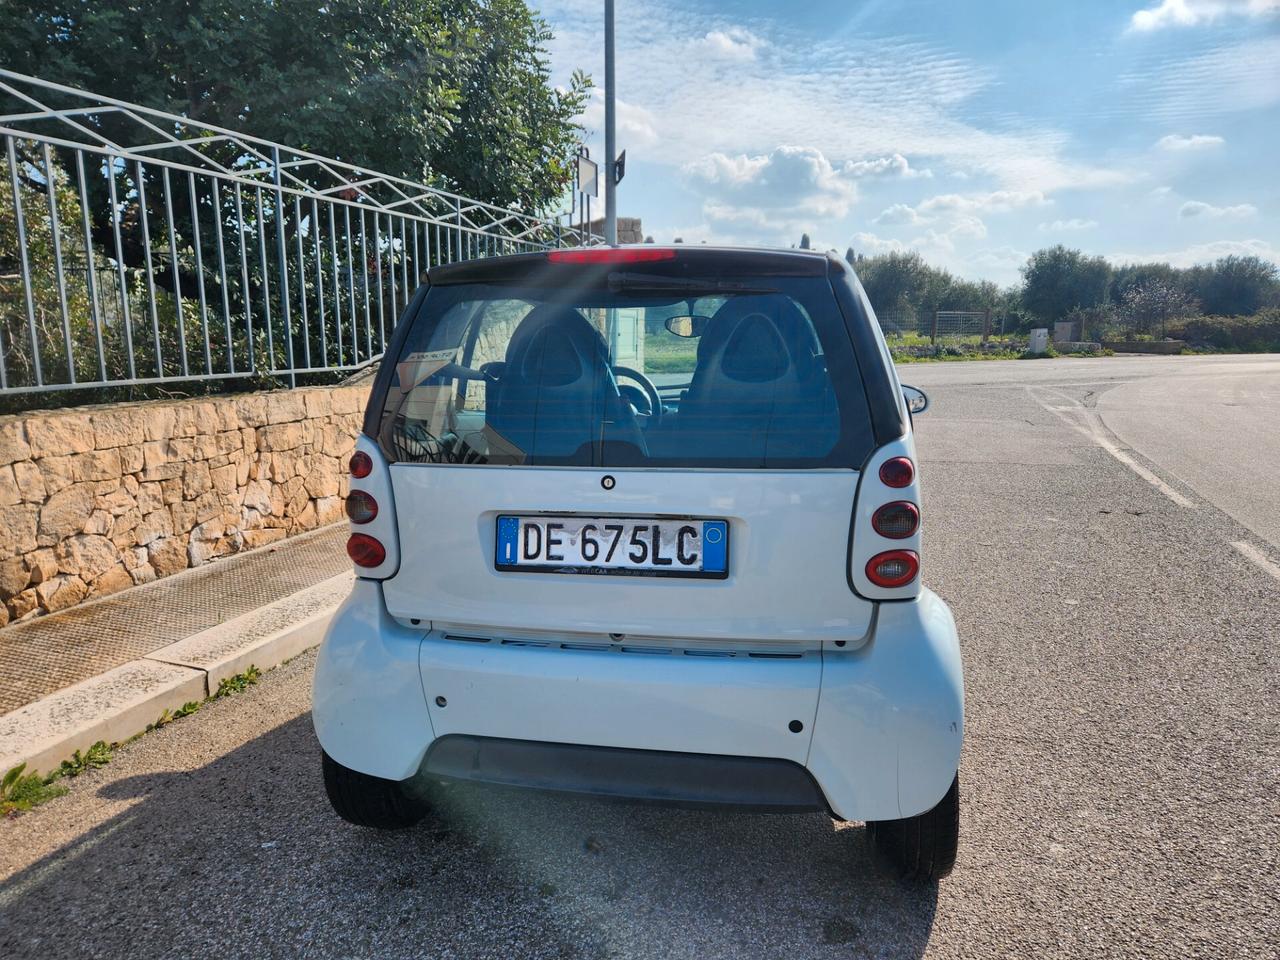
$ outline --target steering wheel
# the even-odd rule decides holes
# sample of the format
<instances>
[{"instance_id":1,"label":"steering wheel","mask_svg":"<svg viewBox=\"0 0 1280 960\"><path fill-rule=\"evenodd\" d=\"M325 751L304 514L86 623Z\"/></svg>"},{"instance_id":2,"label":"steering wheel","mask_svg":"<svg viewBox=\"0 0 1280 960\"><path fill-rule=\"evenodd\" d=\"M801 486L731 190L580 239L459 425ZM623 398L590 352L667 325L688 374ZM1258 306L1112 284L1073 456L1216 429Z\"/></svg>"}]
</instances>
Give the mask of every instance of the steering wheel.
<instances>
[{"instance_id":1,"label":"steering wheel","mask_svg":"<svg viewBox=\"0 0 1280 960\"><path fill-rule=\"evenodd\" d=\"M656 421L661 419L663 414L663 407L659 393L653 382L644 374L631 368L623 366L612 366L615 377L631 379L640 385L649 403L649 410L638 412L646 413ZM633 389L626 392L631 393Z\"/></svg>"}]
</instances>

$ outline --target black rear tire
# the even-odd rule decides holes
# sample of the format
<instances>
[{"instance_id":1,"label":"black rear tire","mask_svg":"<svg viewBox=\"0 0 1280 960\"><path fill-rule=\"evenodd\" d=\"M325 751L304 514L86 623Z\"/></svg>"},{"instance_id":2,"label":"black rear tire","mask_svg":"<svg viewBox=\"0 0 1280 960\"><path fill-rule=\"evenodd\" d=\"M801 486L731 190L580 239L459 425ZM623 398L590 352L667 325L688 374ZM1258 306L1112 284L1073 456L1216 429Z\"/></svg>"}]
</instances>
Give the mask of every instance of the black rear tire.
<instances>
[{"instance_id":1,"label":"black rear tire","mask_svg":"<svg viewBox=\"0 0 1280 960\"><path fill-rule=\"evenodd\" d=\"M323 779L328 798L335 812L343 819L356 825L386 830L404 829L415 825L427 815L431 807L426 795L411 782L392 781L354 771L336 762L325 753L322 760Z\"/></svg>"},{"instance_id":2,"label":"black rear tire","mask_svg":"<svg viewBox=\"0 0 1280 960\"><path fill-rule=\"evenodd\" d=\"M904 879L917 882L928 882L944 878L952 871L957 856L959 829L959 780L957 774L943 799L931 810L916 816L898 820L867 822L867 828L873 845L901 869Z\"/></svg>"}]
</instances>

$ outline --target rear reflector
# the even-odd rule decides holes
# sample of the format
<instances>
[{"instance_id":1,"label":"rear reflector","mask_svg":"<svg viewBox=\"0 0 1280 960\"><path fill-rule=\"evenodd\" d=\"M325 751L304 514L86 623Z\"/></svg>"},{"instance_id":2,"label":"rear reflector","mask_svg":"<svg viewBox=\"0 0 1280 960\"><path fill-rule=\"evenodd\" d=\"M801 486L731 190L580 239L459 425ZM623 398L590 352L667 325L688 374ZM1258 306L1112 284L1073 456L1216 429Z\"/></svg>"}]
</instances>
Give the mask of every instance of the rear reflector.
<instances>
[{"instance_id":1,"label":"rear reflector","mask_svg":"<svg viewBox=\"0 0 1280 960\"><path fill-rule=\"evenodd\" d=\"M346 499L345 507L348 518L355 524L363 524L372 521L378 515L378 506L376 500L368 493L358 490L352 490Z\"/></svg>"},{"instance_id":2,"label":"rear reflector","mask_svg":"<svg viewBox=\"0 0 1280 960\"><path fill-rule=\"evenodd\" d=\"M376 539L365 534L356 533L351 535L347 544L348 555L357 566L368 568L380 566L386 559L385 547Z\"/></svg>"},{"instance_id":3,"label":"rear reflector","mask_svg":"<svg viewBox=\"0 0 1280 960\"><path fill-rule=\"evenodd\" d=\"M621 264L662 261L675 259L676 253L673 249L654 247L622 248L600 247L592 248L553 251L547 254L547 261L554 263L591 264Z\"/></svg>"},{"instance_id":4,"label":"rear reflector","mask_svg":"<svg viewBox=\"0 0 1280 960\"><path fill-rule=\"evenodd\" d=\"M357 451L351 457L349 463L349 470L352 476L356 478L363 478L367 476L371 473L373 466L373 462L370 456L362 451Z\"/></svg>"},{"instance_id":5,"label":"rear reflector","mask_svg":"<svg viewBox=\"0 0 1280 960\"><path fill-rule=\"evenodd\" d=\"M904 586L916 577L919 570L919 556L912 550L895 550L878 554L869 561L865 569L868 579L875 585L886 588L894 588Z\"/></svg>"},{"instance_id":6,"label":"rear reflector","mask_svg":"<svg viewBox=\"0 0 1280 960\"><path fill-rule=\"evenodd\" d=\"M914 467L911 461L905 457L896 457L886 461L880 468L879 475L882 482L892 488L904 488L911 484L914 477Z\"/></svg>"},{"instance_id":7,"label":"rear reflector","mask_svg":"<svg viewBox=\"0 0 1280 960\"><path fill-rule=\"evenodd\" d=\"M887 538L898 539L909 537L915 533L919 524L919 511L915 504L907 501L898 501L886 504L875 511L872 517L872 525L876 532Z\"/></svg>"}]
</instances>

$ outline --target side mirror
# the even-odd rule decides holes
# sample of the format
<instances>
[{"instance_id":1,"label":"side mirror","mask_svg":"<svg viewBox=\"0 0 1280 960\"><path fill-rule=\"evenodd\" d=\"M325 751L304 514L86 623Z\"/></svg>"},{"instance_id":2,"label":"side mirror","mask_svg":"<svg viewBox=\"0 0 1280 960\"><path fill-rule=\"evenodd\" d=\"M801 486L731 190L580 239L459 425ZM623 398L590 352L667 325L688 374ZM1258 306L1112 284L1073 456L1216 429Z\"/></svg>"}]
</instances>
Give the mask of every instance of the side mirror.
<instances>
[{"instance_id":1,"label":"side mirror","mask_svg":"<svg viewBox=\"0 0 1280 960\"><path fill-rule=\"evenodd\" d=\"M709 317L697 315L672 316L665 321L665 326L668 331L676 336L684 338L696 338L702 335L710 321Z\"/></svg>"},{"instance_id":2,"label":"side mirror","mask_svg":"<svg viewBox=\"0 0 1280 960\"><path fill-rule=\"evenodd\" d=\"M907 385L903 385L902 389L909 413L913 415L924 412L929 406L929 400L926 394L920 389Z\"/></svg>"}]
</instances>

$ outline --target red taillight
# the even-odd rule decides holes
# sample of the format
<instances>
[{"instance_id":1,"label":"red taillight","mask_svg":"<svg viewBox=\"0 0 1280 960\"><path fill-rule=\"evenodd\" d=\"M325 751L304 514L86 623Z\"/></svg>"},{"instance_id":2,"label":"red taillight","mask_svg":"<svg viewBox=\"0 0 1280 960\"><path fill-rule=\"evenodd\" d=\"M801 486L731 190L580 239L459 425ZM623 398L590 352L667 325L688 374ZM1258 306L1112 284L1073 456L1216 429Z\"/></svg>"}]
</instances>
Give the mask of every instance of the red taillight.
<instances>
[{"instance_id":1,"label":"red taillight","mask_svg":"<svg viewBox=\"0 0 1280 960\"><path fill-rule=\"evenodd\" d=\"M348 555L357 566L369 568L380 566L386 559L385 547L376 539L365 534L356 533L350 536L347 545Z\"/></svg>"},{"instance_id":2,"label":"red taillight","mask_svg":"<svg viewBox=\"0 0 1280 960\"><path fill-rule=\"evenodd\" d=\"M554 263L589 264L621 264L662 261L675 259L676 251L670 248L650 247L624 248L600 247L592 248L553 251L547 254L548 261Z\"/></svg>"},{"instance_id":3,"label":"red taillight","mask_svg":"<svg viewBox=\"0 0 1280 960\"><path fill-rule=\"evenodd\" d=\"M378 515L378 505L375 499L368 493L358 490L352 490L346 498L345 507L348 518L354 523L363 524L371 521Z\"/></svg>"},{"instance_id":4,"label":"red taillight","mask_svg":"<svg viewBox=\"0 0 1280 960\"><path fill-rule=\"evenodd\" d=\"M357 451L351 457L349 463L349 470L352 476L356 478L363 478L369 475L373 468L373 462L370 456L362 451Z\"/></svg>"},{"instance_id":5,"label":"red taillight","mask_svg":"<svg viewBox=\"0 0 1280 960\"><path fill-rule=\"evenodd\" d=\"M905 457L896 457L888 460L880 467L879 474L881 481L886 485L892 488L903 488L911 484L914 477L914 467L911 461Z\"/></svg>"},{"instance_id":6,"label":"red taillight","mask_svg":"<svg viewBox=\"0 0 1280 960\"><path fill-rule=\"evenodd\" d=\"M867 564L865 570L868 579L878 587L893 588L904 586L916 577L919 570L919 556L912 550L894 550L875 555Z\"/></svg>"},{"instance_id":7,"label":"red taillight","mask_svg":"<svg viewBox=\"0 0 1280 960\"><path fill-rule=\"evenodd\" d=\"M915 533L919 524L919 511L915 504L905 501L898 501L883 505L875 511L872 517L872 525L875 531L886 538L899 539L909 537Z\"/></svg>"}]
</instances>

